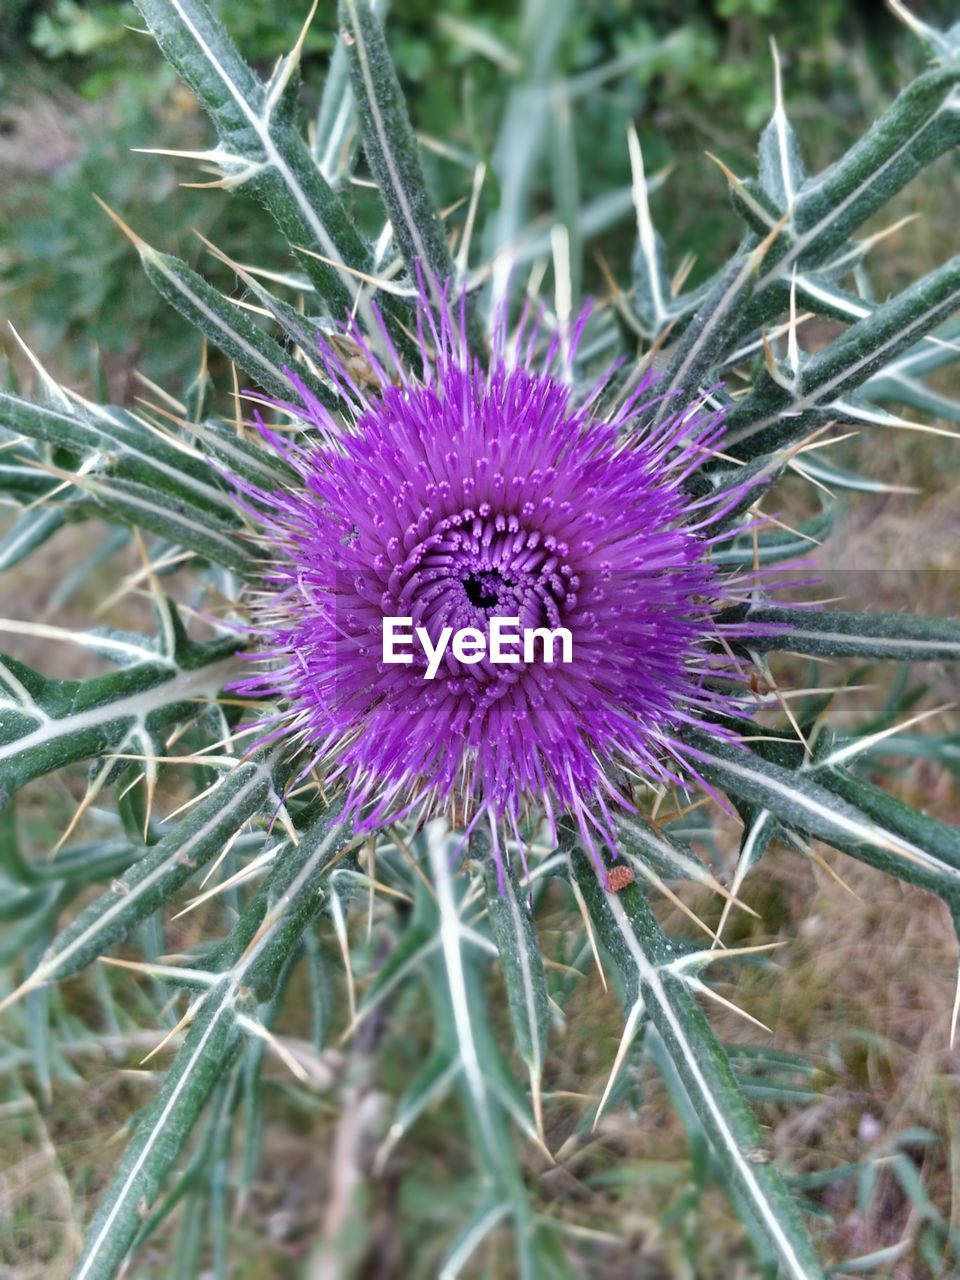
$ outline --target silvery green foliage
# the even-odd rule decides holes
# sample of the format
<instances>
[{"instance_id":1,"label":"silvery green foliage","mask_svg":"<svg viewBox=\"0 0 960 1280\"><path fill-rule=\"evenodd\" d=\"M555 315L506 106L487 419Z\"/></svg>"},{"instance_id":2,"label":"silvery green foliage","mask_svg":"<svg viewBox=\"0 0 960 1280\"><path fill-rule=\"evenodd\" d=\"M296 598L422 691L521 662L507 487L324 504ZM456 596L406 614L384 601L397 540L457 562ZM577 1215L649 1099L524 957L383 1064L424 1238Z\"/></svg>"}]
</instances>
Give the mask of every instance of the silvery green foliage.
<instances>
[{"instance_id":1,"label":"silvery green foliage","mask_svg":"<svg viewBox=\"0 0 960 1280\"><path fill-rule=\"evenodd\" d=\"M621 823L622 854L636 881L619 893L606 892L569 833L555 850L534 846L528 877L515 860L501 893L483 843L454 871L443 826L385 832L372 854L316 793L286 794L292 767L281 749L244 755L243 711L217 696L240 667L233 631L196 641L155 578L156 633L150 637L93 630L72 638L115 665L111 673L79 681L53 680L11 658L0 663L0 793L7 802L2 828L4 958L23 960L22 1004L11 999L3 1036L28 1035L42 1083L63 1070L57 1043L64 1010L48 1001L51 985L81 971L124 941L140 939L153 981L186 993L180 1046L91 1221L75 1275L82 1280L110 1277L187 1194L176 1275L195 1274L204 1255L203 1204L210 1206L218 1258L227 1217L219 1200L234 1124L242 1193L256 1169L263 1057L277 1050L307 1080L310 1055L327 1045L329 986L346 959L352 1034L387 1021L404 988L426 990L433 1022L434 1050L396 1103L381 1162L436 1099L458 1093L476 1172L473 1213L443 1245L442 1275L455 1276L493 1233L510 1236L519 1275L565 1274L563 1224L540 1210L523 1161L545 1147L543 1082L558 1020L578 1017L569 971L591 966L594 950L623 1000L624 1034L602 1099L581 1117L579 1135L622 1099L641 1061L657 1063L694 1139L708 1143L712 1173L728 1187L768 1274L807 1280L823 1275L809 1231L777 1167L766 1160L738 1061L729 1059L697 1002L725 951L665 937L648 904L647 890L686 880L720 889L703 860L666 826L638 817ZM791 468L837 493L877 484L794 448L833 420L881 431L907 406L960 422L960 407L929 390L925 378L956 356L960 257L880 303L865 290L863 222L960 138L960 29L943 34L916 24L930 61L858 143L823 173L808 176L781 98L760 140L758 176L730 179L744 238L731 262L693 293L673 290L636 139L630 140L635 186L580 208L558 171L556 233L526 224L528 175L583 85L556 85L552 60L572 6L527 0L519 60L528 72L511 92L494 161L501 203L474 241L493 260L492 287L464 249L454 257L425 183L418 150L378 17L364 0L340 0L341 31L325 98L308 144L297 121L297 49L264 82L246 65L202 0L137 0L148 28L212 117L218 141L203 157L229 191L258 197L277 221L299 266L284 276L232 265L260 319L176 259L133 237L149 281L263 393L288 396L288 365L327 403L335 399L311 358L314 331L352 309L369 320L372 277L390 279L376 294L402 350L415 262L429 280L476 285L475 325L505 288L505 268L555 254L559 297L576 302L583 242L635 203L639 236L621 316L603 318L587 346L591 362L655 349L662 389L698 390L718 404L731 393L727 463L698 477L703 489L754 480L744 511ZM65 522L100 518L143 537L161 574L190 558L199 603L230 601L259 574L257 550L220 478L222 465L266 488L286 480L283 463L211 413L205 377L187 392L179 425L159 428L141 413L85 401L40 377L37 399L0 391L0 487L24 510L0 544L2 568L19 564ZM813 702L806 740L754 742L743 751L700 737L704 776L745 818L734 891L773 838L816 838L960 907L960 835L865 782L856 769L883 737L835 735ZM770 610L760 597L743 615L759 627L747 646L762 673L769 651L896 661L960 659L960 625L911 616ZM86 761L92 798L116 797L117 837L63 848L48 862L20 856L13 794L27 782ZM191 954L159 963L172 896L222 859L233 925ZM721 563L788 560L830 529L833 498L796 535L776 529L717 542ZM297 1057L270 1033L292 971L303 965L314 1002L313 1048ZM374 246L357 230L345 199L359 136L390 225ZM180 742L198 802L160 825L149 806L159 771ZM538 909L568 910L560 967L548 972L538 937ZM803 351L798 309L843 322L843 332L815 355ZM365 945L367 901L382 948ZM497 983L505 989L508 1019L496 1015ZM353 967L367 979L355 996Z\"/></svg>"}]
</instances>

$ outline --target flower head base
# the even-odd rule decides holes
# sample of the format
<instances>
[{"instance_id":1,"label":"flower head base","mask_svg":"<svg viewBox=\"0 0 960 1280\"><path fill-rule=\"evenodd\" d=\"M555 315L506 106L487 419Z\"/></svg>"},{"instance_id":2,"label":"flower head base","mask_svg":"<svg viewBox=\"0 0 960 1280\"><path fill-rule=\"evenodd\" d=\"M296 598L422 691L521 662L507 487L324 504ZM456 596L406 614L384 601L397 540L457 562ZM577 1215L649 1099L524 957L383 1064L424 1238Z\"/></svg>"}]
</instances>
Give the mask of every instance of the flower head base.
<instances>
[{"instance_id":1,"label":"flower head base","mask_svg":"<svg viewBox=\"0 0 960 1280\"><path fill-rule=\"evenodd\" d=\"M723 434L718 418L687 407L640 434L636 429L641 402L649 417L649 378L601 415L597 407L610 384L609 373L579 402L567 384L581 326L534 361L539 325L524 323L511 339L500 325L487 369L465 349L463 321L444 306L439 317L420 304L421 372L409 373L390 345L389 373L354 328L347 334L368 375L352 381L342 357L321 340L325 370L341 391L350 420L346 429L303 389L308 433L292 446L263 429L303 481L293 490L247 491L276 559L256 613L262 668L243 682L244 691L277 699L281 708L273 734L298 733L314 762L346 784L349 805L361 826L375 827L403 815L447 812L459 826L488 818L496 849L499 825L518 835L525 817L572 812L587 843L613 839L610 804L627 804L631 778L661 784L684 774L675 739L683 724L730 710L736 696L710 677L733 674L728 656L717 666L715 610L725 591L700 530L718 514L716 499L693 500L684 483ZM415 650L409 666L383 662L383 623L388 617L408 617L437 643L445 628L474 627L487 637L493 617L519 618L521 628L566 628L572 636L571 662L459 662L448 649L435 679L425 679L426 658Z\"/></svg>"}]
</instances>

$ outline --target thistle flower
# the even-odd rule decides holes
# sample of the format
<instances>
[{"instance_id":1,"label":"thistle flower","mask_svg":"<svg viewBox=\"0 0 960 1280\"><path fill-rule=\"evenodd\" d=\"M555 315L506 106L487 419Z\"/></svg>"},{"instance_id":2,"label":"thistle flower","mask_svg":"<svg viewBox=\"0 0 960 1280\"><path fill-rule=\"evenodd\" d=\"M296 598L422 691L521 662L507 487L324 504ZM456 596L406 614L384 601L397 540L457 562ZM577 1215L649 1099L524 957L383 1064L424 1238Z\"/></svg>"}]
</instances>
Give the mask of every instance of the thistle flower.
<instances>
[{"instance_id":1,"label":"thistle flower","mask_svg":"<svg viewBox=\"0 0 960 1280\"><path fill-rule=\"evenodd\" d=\"M327 375L343 397L346 426L295 380L307 433L293 444L263 426L264 435L294 469L300 484L270 493L244 486L275 559L255 608L260 670L241 682L243 692L274 699L280 708L267 736L296 735L329 778L345 783L348 807L360 827L372 829L404 815L446 812L469 831L481 818L488 821L498 862L501 830L518 836L523 820L571 813L589 847L614 840L611 806L630 805L630 782L669 783L690 774L676 737L682 726L742 709L735 665L717 644L716 602L736 588L711 565L704 527L718 515L716 498L693 500L684 483L723 436L719 415L679 405L656 426L637 432L641 408L650 419L651 376L610 402L612 369L579 401L570 390L572 364L587 315L536 355L541 326L527 317L511 337L499 323L487 368L467 348L463 313L421 302L418 311L422 369L410 372L383 331L384 364L352 323L345 332L349 361L322 338L319 347ZM459 662L448 650L435 679L426 679L426 657L415 652L408 666L383 662L382 629L386 617L408 617L437 643L444 628L476 628L487 640L493 618L519 618L521 628L567 628L572 638L571 661Z\"/></svg>"}]
</instances>

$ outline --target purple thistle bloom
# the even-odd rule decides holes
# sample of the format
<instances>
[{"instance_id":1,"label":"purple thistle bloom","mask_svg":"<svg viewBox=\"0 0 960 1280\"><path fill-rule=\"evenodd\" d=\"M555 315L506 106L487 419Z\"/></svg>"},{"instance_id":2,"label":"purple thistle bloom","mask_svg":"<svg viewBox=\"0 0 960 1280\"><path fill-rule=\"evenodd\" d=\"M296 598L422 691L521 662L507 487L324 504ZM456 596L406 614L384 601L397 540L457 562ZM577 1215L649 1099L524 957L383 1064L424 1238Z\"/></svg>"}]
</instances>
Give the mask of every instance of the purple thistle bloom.
<instances>
[{"instance_id":1,"label":"purple thistle bloom","mask_svg":"<svg viewBox=\"0 0 960 1280\"><path fill-rule=\"evenodd\" d=\"M348 361L320 339L324 371L343 396L344 423L293 379L304 405L287 406L308 428L295 444L261 430L301 478L298 486L268 493L244 483L247 505L261 523L274 563L256 611L260 669L236 687L280 704L267 736L298 735L314 763L345 786L348 806L360 828L372 829L401 816L446 813L461 827L487 820L498 859L500 828L517 836L526 819L572 813L589 848L615 839L610 806L628 805L631 780L660 784L691 776L676 739L681 726L743 708L742 673L718 644L717 601L731 602L731 585L710 562L702 529L719 514L717 498L693 500L683 482L715 449L723 431L718 416L686 405L653 428L637 431L640 402L649 410L649 377L603 414L596 408L613 370L578 401L567 384L585 314L565 343L555 337L544 356L534 356L540 326L524 322L513 337L499 324L487 370L465 348L463 316L419 304L420 373L407 371L384 333L388 369L351 323L345 338L354 354ZM572 638L572 661L490 662L459 663L448 648L434 679L426 679L427 658L414 646L409 666L383 662L383 618L408 617L437 643L443 628L475 627L487 639L492 617L519 618L522 627L567 628Z\"/></svg>"}]
</instances>

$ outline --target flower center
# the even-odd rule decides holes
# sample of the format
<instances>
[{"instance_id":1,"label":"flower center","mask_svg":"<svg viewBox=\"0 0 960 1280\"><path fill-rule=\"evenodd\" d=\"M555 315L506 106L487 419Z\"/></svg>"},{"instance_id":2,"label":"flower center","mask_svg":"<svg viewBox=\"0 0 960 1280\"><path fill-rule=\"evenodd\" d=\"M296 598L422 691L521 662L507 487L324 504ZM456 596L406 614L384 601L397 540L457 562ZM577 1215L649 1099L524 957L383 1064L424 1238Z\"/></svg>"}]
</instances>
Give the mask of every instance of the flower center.
<instances>
[{"instance_id":1,"label":"flower center","mask_svg":"<svg viewBox=\"0 0 960 1280\"><path fill-rule=\"evenodd\" d=\"M394 613L412 615L415 625L422 625L439 634L441 627L475 627L486 632L492 617L518 617L522 628L558 627L576 604L579 581L567 559L568 546L543 529L527 527L518 515L494 512L484 502L478 511L469 507L430 523L408 553L393 583Z\"/></svg>"},{"instance_id":2,"label":"flower center","mask_svg":"<svg viewBox=\"0 0 960 1280\"><path fill-rule=\"evenodd\" d=\"M512 584L502 576L497 569L482 573L469 573L463 583L465 593L469 602L479 609L490 609L495 607L499 602L501 591Z\"/></svg>"}]
</instances>

